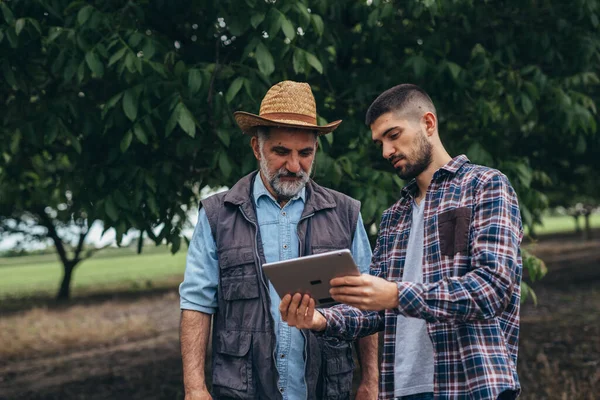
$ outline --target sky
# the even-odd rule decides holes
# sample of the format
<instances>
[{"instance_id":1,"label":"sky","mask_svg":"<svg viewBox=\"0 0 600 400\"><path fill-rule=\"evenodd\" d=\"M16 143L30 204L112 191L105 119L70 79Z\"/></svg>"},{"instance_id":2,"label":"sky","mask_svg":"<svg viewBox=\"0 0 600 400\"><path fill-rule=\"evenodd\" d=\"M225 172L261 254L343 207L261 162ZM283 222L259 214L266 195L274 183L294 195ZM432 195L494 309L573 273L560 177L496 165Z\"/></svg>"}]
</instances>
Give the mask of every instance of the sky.
<instances>
[{"instance_id":1,"label":"sky","mask_svg":"<svg viewBox=\"0 0 600 400\"><path fill-rule=\"evenodd\" d=\"M86 238L85 243L97 247L102 247L110 244L116 246L116 233L114 229L110 229L102 235L103 229L103 224L97 220L92 226ZM17 235L11 235L7 237L0 238L0 252L9 250L15 247L20 237ZM183 230L183 235L191 239L193 231L191 227L195 227L198 217L198 210L194 209L187 213L188 222L190 223L190 228ZM227 187L222 187L215 189L209 187L205 187L200 192L200 198L203 199L213 194L221 192L228 189ZM124 237L122 245L126 245L132 240L136 240L139 236L139 231L131 229ZM33 250L45 248L47 244L41 243L34 243L26 245L26 249ZM160 227L156 230L158 234Z\"/></svg>"}]
</instances>

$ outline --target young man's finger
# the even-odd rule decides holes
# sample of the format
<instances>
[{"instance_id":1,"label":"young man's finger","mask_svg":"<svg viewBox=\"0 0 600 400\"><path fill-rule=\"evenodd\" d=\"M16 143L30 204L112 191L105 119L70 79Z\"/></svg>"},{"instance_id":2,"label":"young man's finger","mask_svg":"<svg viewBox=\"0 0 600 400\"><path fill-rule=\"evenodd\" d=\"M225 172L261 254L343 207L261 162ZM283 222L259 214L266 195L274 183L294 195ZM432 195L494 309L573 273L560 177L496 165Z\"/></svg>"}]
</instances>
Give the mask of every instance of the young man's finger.
<instances>
[{"instance_id":1,"label":"young man's finger","mask_svg":"<svg viewBox=\"0 0 600 400\"><path fill-rule=\"evenodd\" d=\"M365 288L361 286L340 286L338 287L334 287L329 290L330 294L330 295L334 296L335 295L340 296L338 295L355 296L364 296L368 295L365 292Z\"/></svg>"},{"instance_id":2,"label":"young man's finger","mask_svg":"<svg viewBox=\"0 0 600 400\"><path fill-rule=\"evenodd\" d=\"M330 285L335 287L342 286L357 286L362 285L362 277L360 276L343 276L345 277L332 278L334 279L330 280Z\"/></svg>"}]
</instances>

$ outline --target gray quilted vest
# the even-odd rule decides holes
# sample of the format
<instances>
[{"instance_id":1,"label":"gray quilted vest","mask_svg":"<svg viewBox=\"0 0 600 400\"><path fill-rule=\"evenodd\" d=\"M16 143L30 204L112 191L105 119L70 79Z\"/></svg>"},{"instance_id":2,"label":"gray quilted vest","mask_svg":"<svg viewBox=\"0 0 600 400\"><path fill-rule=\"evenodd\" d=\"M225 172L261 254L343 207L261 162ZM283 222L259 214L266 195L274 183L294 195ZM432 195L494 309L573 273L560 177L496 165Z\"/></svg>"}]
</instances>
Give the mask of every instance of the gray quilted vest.
<instances>
[{"instance_id":1,"label":"gray quilted vest","mask_svg":"<svg viewBox=\"0 0 600 400\"><path fill-rule=\"evenodd\" d=\"M212 373L213 397L217 399L233 398L238 399L281 399L275 360L276 339L273 319L270 313L270 299L267 279L261 267L265 260L251 192L258 172L253 172L240 180L229 191L217 194L202 201L216 242L219 268L218 308L213 320L213 344ZM351 248L360 208L359 202L338 192L321 187L311 180L306 187L306 202L298 228L300 243L299 256L320 253L336 249ZM354 367L351 343L314 335L311 331L304 330L306 364L305 377L308 399L349 399L352 387L352 376Z\"/></svg>"}]
</instances>

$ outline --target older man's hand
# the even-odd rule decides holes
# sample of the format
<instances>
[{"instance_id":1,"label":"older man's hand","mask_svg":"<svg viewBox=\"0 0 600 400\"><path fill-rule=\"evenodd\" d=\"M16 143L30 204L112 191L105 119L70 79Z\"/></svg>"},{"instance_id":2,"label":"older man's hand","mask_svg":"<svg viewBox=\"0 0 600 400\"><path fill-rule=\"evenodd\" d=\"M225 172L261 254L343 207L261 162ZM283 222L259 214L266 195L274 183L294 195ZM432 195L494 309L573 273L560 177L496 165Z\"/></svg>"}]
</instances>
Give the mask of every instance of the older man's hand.
<instances>
[{"instance_id":1,"label":"older man's hand","mask_svg":"<svg viewBox=\"0 0 600 400\"><path fill-rule=\"evenodd\" d=\"M287 322L288 325L300 329L309 329L315 331L325 331L327 322L325 318L322 314L315 310L315 301L306 293L303 297L300 293L296 293L293 297L289 293L283 297L280 304L279 309L283 321Z\"/></svg>"}]
</instances>

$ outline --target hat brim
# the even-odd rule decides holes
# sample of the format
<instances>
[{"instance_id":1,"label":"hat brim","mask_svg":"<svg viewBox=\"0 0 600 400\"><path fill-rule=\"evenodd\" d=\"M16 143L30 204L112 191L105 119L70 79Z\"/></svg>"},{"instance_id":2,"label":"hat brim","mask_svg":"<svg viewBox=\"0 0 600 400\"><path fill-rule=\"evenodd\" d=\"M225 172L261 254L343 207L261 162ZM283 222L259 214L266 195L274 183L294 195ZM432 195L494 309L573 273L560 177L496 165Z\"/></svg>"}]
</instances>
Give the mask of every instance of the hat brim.
<instances>
[{"instance_id":1,"label":"hat brim","mask_svg":"<svg viewBox=\"0 0 600 400\"><path fill-rule=\"evenodd\" d=\"M342 120L338 120L325 125L320 126L297 120L273 119L264 118L257 115L241 111L234 112L234 117L238 125L244 134L250 135L254 135L257 127L285 127L315 131L316 131L319 136L332 132L341 124Z\"/></svg>"}]
</instances>

